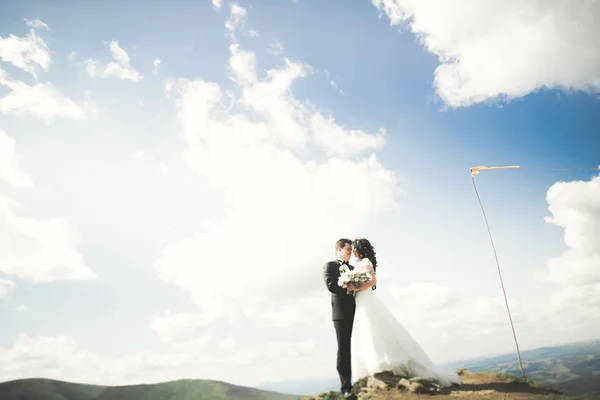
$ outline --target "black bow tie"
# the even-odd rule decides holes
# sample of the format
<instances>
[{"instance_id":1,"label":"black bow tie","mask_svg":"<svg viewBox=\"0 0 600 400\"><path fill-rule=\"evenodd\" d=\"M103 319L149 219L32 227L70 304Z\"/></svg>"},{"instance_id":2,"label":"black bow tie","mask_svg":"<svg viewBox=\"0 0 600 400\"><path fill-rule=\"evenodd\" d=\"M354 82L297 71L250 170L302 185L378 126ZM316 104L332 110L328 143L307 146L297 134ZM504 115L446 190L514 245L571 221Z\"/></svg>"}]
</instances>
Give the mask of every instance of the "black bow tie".
<instances>
[{"instance_id":1,"label":"black bow tie","mask_svg":"<svg viewBox=\"0 0 600 400\"><path fill-rule=\"evenodd\" d=\"M347 261L341 261L341 265L345 265L343 264L348 265L349 265L349 262Z\"/></svg>"}]
</instances>

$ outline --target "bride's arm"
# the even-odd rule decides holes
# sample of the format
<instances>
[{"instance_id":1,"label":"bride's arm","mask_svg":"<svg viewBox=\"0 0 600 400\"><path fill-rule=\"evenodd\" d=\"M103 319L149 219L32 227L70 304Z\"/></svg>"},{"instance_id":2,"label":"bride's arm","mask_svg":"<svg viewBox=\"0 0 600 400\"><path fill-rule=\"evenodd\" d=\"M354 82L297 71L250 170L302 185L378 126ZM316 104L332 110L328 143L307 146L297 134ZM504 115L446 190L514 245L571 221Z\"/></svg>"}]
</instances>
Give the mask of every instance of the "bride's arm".
<instances>
[{"instance_id":1,"label":"bride's arm","mask_svg":"<svg viewBox=\"0 0 600 400\"><path fill-rule=\"evenodd\" d=\"M356 292L371 288L373 286L377 284L377 280L376 275L371 275L371 280L360 286L359 288L355 289ZM364 265L364 268L368 270L372 273L375 272L371 263L368 263Z\"/></svg>"}]
</instances>

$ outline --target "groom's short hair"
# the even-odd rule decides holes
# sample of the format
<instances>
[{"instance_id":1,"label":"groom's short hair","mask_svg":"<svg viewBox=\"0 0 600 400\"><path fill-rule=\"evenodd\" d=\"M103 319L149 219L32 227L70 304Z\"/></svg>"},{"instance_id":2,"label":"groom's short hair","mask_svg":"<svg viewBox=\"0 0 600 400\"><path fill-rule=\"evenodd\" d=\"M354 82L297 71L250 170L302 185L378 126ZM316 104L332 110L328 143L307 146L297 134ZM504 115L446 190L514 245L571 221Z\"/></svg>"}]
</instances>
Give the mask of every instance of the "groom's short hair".
<instances>
[{"instance_id":1,"label":"groom's short hair","mask_svg":"<svg viewBox=\"0 0 600 400\"><path fill-rule=\"evenodd\" d=\"M337 252L338 248L344 248L346 244L352 244L352 242L350 239L342 238L336 242L336 247L335 249Z\"/></svg>"}]
</instances>

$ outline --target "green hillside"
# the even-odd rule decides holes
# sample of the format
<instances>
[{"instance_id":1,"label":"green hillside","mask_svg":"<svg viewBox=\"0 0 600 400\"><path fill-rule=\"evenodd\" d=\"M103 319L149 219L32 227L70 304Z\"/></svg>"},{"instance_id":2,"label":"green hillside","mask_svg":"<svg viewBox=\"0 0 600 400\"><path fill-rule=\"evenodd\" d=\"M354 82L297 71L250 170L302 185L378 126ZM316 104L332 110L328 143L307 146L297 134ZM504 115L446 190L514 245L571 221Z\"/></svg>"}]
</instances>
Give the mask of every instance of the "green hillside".
<instances>
[{"instance_id":1,"label":"green hillside","mask_svg":"<svg viewBox=\"0 0 600 400\"><path fill-rule=\"evenodd\" d=\"M224 400L249 399L286 400L299 399L299 396L288 395L215 381L207 380L182 380L153 384L118 386L103 386L79 384L48 379L24 379L0 383L0 399L5 400Z\"/></svg>"}]
</instances>

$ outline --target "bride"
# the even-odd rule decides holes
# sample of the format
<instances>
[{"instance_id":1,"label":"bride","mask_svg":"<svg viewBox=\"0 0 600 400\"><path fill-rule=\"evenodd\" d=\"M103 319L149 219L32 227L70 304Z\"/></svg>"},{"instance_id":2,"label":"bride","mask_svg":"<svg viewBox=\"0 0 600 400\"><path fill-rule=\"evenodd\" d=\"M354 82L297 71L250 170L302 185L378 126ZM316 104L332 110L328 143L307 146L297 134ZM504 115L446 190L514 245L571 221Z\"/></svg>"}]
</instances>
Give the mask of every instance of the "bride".
<instances>
[{"instance_id":1,"label":"bride","mask_svg":"<svg viewBox=\"0 0 600 400\"><path fill-rule=\"evenodd\" d=\"M437 369L424 351L392 314L374 292L377 280L375 274L370 281L357 288L350 286L356 293L356 308L353 327L351 346L351 355L353 381L379 372L390 371L397 375L409 377L420 377L437 381L441 386L449 386L462 383L457 374L444 372ZM377 263L374 248L367 239L359 238L352 243L353 253L358 262L354 264L354 271L364 270L376 273Z\"/></svg>"}]
</instances>

